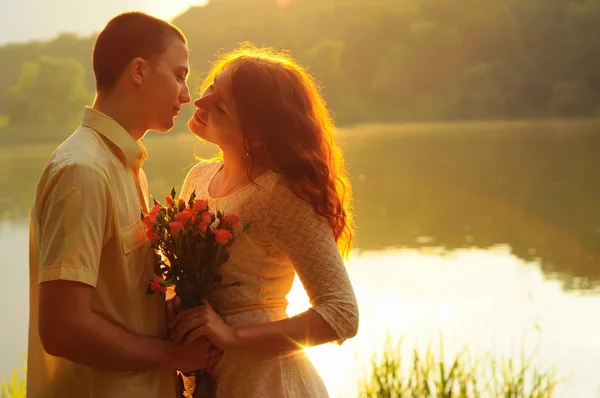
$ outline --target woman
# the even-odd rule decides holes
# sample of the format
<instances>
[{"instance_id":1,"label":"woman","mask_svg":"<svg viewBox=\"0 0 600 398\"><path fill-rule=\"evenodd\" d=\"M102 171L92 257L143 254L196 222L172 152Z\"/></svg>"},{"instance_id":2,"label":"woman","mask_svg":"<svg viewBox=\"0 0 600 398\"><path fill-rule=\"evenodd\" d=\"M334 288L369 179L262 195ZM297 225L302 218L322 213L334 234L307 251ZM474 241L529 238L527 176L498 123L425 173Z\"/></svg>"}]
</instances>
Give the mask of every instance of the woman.
<instances>
[{"instance_id":1,"label":"woman","mask_svg":"<svg viewBox=\"0 0 600 398\"><path fill-rule=\"evenodd\" d=\"M216 63L203 85L203 95L194 103L197 109L187 125L193 134L220 147L220 161L198 163L186 176L181 196L187 199L193 190L199 198L208 198L211 208L234 213L252 225L233 244L229 261L222 266L223 283L240 282L240 286L216 291L209 304L180 312L172 325L172 337L178 341L191 341L204 335L225 352L212 372L216 383L216 397L328 397L325 385L302 348L334 341L339 344L358 333L358 310L355 296L341 255L347 255L351 245L352 223L349 206L350 190L341 154L333 139L333 124L324 102L309 75L288 56L270 50L244 46L238 50L225 55ZM307 311L290 319L286 314L287 296L297 272L313 306Z\"/></svg>"}]
</instances>

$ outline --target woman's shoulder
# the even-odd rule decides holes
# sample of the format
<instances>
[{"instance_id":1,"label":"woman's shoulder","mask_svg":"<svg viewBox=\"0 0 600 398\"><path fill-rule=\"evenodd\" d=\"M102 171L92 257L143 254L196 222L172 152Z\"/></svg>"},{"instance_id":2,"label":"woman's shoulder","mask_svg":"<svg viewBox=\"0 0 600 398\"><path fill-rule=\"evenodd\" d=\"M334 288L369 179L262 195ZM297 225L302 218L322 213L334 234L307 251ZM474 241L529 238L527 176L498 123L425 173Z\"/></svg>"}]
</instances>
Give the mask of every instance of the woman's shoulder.
<instances>
[{"instance_id":1,"label":"woman's shoulder","mask_svg":"<svg viewBox=\"0 0 600 398\"><path fill-rule=\"evenodd\" d=\"M220 166L222 161L200 161L192 167L186 176L183 183L182 194L187 197L191 192L191 187L197 189L199 185L202 185L203 181L209 179Z\"/></svg>"},{"instance_id":2,"label":"woman's shoulder","mask_svg":"<svg viewBox=\"0 0 600 398\"><path fill-rule=\"evenodd\" d=\"M220 161L200 161L191 168L186 177L186 181L189 178L202 176L216 170L223 163Z\"/></svg>"},{"instance_id":3,"label":"woman's shoulder","mask_svg":"<svg viewBox=\"0 0 600 398\"><path fill-rule=\"evenodd\" d=\"M268 194L268 202L270 206L282 208L290 211L290 206L294 208L305 208L310 207L310 203L308 201L301 198L285 176L275 172L273 172L266 180L264 185Z\"/></svg>"}]
</instances>

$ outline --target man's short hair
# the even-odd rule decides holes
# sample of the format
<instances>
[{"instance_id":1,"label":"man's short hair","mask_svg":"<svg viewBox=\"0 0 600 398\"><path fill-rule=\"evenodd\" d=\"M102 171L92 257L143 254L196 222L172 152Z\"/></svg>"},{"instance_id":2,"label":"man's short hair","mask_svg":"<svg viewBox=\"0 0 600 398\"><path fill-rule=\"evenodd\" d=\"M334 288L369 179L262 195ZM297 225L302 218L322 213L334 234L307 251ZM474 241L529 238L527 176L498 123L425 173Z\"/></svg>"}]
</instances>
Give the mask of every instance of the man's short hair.
<instances>
[{"instance_id":1,"label":"man's short hair","mask_svg":"<svg viewBox=\"0 0 600 398\"><path fill-rule=\"evenodd\" d=\"M109 21L105 27L98 35L94 45L92 59L97 91L110 91L115 85L128 64L136 57L141 57L151 62L160 56L174 40L180 40L187 45L187 41L184 34L177 27L170 23L141 12L127 12L118 15Z\"/></svg>"}]
</instances>

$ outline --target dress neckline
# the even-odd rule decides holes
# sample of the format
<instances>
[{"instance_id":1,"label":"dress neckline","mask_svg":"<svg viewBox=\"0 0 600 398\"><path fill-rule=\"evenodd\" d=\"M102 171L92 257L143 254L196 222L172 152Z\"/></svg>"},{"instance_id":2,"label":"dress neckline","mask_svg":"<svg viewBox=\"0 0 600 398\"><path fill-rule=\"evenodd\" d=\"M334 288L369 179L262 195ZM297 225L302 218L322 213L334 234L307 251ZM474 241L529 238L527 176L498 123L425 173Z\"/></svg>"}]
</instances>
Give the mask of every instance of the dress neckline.
<instances>
[{"instance_id":1,"label":"dress neckline","mask_svg":"<svg viewBox=\"0 0 600 398\"><path fill-rule=\"evenodd\" d=\"M273 173L273 170L269 169L264 172L257 177L251 182L250 182L238 189L226 195L222 196L217 196L213 197L209 191L210 186L217 174L223 166L223 161L213 162L215 170L209 174L208 182L205 186L204 193L207 200L214 201L218 201L230 198L246 190L253 185L263 178L267 175Z\"/></svg>"}]
</instances>

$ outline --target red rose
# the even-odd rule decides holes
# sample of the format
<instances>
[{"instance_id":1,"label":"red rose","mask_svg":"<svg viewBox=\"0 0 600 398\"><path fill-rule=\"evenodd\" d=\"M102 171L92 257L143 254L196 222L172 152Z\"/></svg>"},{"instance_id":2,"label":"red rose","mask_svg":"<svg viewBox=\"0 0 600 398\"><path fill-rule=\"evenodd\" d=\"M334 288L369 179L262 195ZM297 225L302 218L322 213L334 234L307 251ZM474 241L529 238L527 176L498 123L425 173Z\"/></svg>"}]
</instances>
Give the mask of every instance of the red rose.
<instances>
[{"instance_id":1,"label":"red rose","mask_svg":"<svg viewBox=\"0 0 600 398\"><path fill-rule=\"evenodd\" d=\"M216 242L222 245L226 244L233 238L233 234L229 231L225 229L219 229L215 231L215 238Z\"/></svg>"}]
</instances>

